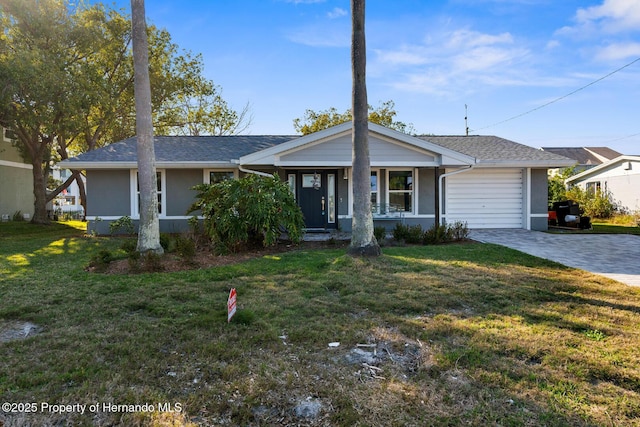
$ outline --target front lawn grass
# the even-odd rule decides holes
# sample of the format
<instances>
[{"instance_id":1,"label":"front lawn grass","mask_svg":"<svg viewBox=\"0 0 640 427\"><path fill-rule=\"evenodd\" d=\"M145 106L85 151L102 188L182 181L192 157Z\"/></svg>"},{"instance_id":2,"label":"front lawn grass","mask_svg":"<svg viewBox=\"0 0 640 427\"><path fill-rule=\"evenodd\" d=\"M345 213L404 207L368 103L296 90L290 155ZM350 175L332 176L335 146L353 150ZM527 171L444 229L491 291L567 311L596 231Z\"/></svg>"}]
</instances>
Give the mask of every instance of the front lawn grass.
<instances>
[{"instance_id":1,"label":"front lawn grass","mask_svg":"<svg viewBox=\"0 0 640 427\"><path fill-rule=\"evenodd\" d=\"M0 330L18 322L29 322L41 328L37 334L0 344L0 402L37 402L37 413L0 412L0 424L17 425L369 425L633 426L640 424L640 290L499 246L474 243L437 246L386 247L382 258L357 259L346 256L344 249L298 250L216 268L170 273L108 275L84 271L92 256L103 249L118 250L121 239L87 237L71 226L15 227L0 222ZM41 403L99 405L95 412L57 414L42 410ZM226 299L232 286L238 291L238 314L227 324ZM319 414L306 418L294 409L303 402L320 404ZM145 405L154 405L155 412L129 412L126 405Z\"/></svg>"},{"instance_id":2,"label":"front lawn grass","mask_svg":"<svg viewBox=\"0 0 640 427\"><path fill-rule=\"evenodd\" d=\"M601 223L597 222L592 224L592 232L598 234L629 234L640 235L640 226L623 225L603 222Z\"/></svg>"}]
</instances>

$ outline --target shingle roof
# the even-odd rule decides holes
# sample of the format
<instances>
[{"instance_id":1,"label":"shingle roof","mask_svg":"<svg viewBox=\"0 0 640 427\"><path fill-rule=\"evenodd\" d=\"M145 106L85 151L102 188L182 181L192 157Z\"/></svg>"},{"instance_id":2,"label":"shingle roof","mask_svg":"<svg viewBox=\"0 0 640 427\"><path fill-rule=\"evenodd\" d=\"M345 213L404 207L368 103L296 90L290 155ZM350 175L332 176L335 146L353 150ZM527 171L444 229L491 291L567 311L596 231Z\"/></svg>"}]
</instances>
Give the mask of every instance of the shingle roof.
<instances>
[{"instance_id":1,"label":"shingle roof","mask_svg":"<svg viewBox=\"0 0 640 427\"><path fill-rule=\"evenodd\" d=\"M598 165L604 162L599 158L595 154L603 157L606 159L611 160L622 155L622 154L607 147L543 147L542 150L564 156L574 160L580 165Z\"/></svg>"},{"instance_id":2,"label":"shingle roof","mask_svg":"<svg viewBox=\"0 0 640 427\"><path fill-rule=\"evenodd\" d=\"M263 136L246 135L242 136L154 136L154 147L157 162L229 162L251 153L268 148L299 137L294 135L270 136ZM137 155L136 138L132 137L99 149L93 150L66 161L70 166L74 162L137 162Z\"/></svg>"},{"instance_id":3,"label":"shingle roof","mask_svg":"<svg viewBox=\"0 0 640 427\"><path fill-rule=\"evenodd\" d=\"M437 136L423 135L417 137L419 138L475 158L480 162L521 162L531 161L535 162L540 161L559 161L566 162L568 159L563 156L547 152L509 140L495 136L481 136L477 135L463 136Z\"/></svg>"},{"instance_id":4,"label":"shingle roof","mask_svg":"<svg viewBox=\"0 0 640 427\"><path fill-rule=\"evenodd\" d=\"M156 159L156 163L170 163L191 162L230 163L245 156L301 137L297 135L239 135L237 136L158 136L154 138ZM550 163L568 164L569 159L553 153L540 150L495 136L436 136L424 135L417 138L474 158L480 163ZM91 164L136 163L137 159L136 137L133 137L80 155L64 161L60 166L73 168L75 164L82 167Z\"/></svg>"}]
</instances>

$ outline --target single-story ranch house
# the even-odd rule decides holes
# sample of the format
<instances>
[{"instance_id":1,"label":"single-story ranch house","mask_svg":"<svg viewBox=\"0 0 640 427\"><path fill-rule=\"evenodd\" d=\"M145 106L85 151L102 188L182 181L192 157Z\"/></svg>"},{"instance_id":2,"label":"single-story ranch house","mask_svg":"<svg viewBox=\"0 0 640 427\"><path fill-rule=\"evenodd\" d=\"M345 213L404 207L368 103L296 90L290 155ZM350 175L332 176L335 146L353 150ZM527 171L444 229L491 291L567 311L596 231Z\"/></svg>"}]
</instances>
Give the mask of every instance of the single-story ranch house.
<instances>
[{"instance_id":1,"label":"single-story ranch house","mask_svg":"<svg viewBox=\"0 0 640 427\"><path fill-rule=\"evenodd\" d=\"M469 228L521 228L539 230L547 230L547 168L572 166L573 160L493 136L412 136L369 123L369 137L371 172L371 195L375 224L391 229L398 221L408 225L420 224L426 229L437 223L467 222ZM308 231L339 229L349 232L352 218L352 123L350 122L304 136L185 136L155 137L155 149L158 178L158 205L161 232L178 232L186 229L187 210L194 200L193 185L240 177L246 174L277 174L290 185L303 212ZM136 139L133 137L61 162L60 167L86 170L88 230L102 234L109 233L109 223L124 216L139 219L138 203Z\"/></svg>"}]
</instances>

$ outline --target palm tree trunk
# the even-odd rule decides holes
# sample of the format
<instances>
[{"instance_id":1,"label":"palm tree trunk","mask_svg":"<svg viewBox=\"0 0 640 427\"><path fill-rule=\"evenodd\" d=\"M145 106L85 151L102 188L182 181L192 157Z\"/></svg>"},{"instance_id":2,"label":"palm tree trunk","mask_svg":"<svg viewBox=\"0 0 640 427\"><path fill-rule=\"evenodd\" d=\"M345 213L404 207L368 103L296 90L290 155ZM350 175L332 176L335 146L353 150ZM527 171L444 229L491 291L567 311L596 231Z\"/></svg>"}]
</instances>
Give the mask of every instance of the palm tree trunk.
<instances>
[{"instance_id":1,"label":"palm tree trunk","mask_svg":"<svg viewBox=\"0 0 640 427\"><path fill-rule=\"evenodd\" d=\"M151 251L162 254L163 249L160 243L155 158L152 119L150 81L149 76L148 45L145 16L144 0L131 0L132 16L132 37L134 61L134 86L136 113L137 152L138 162L138 181L140 192L140 216L137 248L139 252L143 253Z\"/></svg>"},{"instance_id":2,"label":"palm tree trunk","mask_svg":"<svg viewBox=\"0 0 640 427\"><path fill-rule=\"evenodd\" d=\"M353 199L352 238L348 251L349 255L366 256L380 256L380 248L375 238L371 206L370 169L370 161L368 137L368 106L366 84L366 55L365 32L365 0L351 0L352 18L352 48L351 52L353 81L352 96L352 107L353 121L352 140L353 152L352 156L353 178Z\"/></svg>"}]
</instances>

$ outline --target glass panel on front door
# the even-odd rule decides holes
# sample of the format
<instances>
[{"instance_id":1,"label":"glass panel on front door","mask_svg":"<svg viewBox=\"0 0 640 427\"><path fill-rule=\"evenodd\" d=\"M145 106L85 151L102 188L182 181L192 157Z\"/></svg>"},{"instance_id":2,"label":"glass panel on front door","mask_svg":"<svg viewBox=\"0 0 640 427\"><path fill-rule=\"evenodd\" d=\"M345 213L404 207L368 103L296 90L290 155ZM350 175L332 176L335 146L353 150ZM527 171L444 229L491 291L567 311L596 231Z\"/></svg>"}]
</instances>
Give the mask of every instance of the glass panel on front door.
<instances>
[{"instance_id":1,"label":"glass panel on front door","mask_svg":"<svg viewBox=\"0 0 640 427\"><path fill-rule=\"evenodd\" d=\"M313 174L303 174L302 177L302 186L303 188L307 188L320 189L321 187L321 177L319 174L315 173Z\"/></svg>"}]
</instances>

